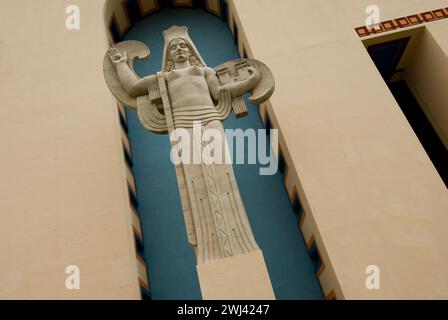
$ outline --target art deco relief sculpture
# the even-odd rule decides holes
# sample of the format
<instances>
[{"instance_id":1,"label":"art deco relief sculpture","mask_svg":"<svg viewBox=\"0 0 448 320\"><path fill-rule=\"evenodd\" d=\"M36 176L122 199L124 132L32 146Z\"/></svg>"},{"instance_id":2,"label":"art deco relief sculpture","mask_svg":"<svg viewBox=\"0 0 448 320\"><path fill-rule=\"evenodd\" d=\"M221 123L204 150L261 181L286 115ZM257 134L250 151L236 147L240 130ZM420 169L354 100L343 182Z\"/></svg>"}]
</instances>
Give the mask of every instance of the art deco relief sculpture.
<instances>
[{"instance_id":1,"label":"art deco relief sculpture","mask_svg":"<svg viewBox=\"0 0 448 320\"><path fill-rule=\"evenodd\" d=\"M172 133L175 129L183 128L192 134L190 138L201 145L201 138L193 134L193 127L197 121L201 121L201 130L212 128L217 129L224 137L224 132L221 121L225 120L232 111L239 117L248 114L242 95L251 90L252 95L249 99L251 103L259 104L269 99L274 90L274 81L270 70L260 61L249 59L241 59L228 62L213 69L207 66L190 38L186 27L173 27L164 32L165 43L162 70L155 75L140 78L133 72L133 62L136 58L141 59L149 57L149 50L145 44L134 41L121 42L110 49L104 58L104 72L106 81L112 93L121 104L136 109L141 123L148 131L159 134ZM181 163L175 167L189 242L194 247L199 264L247 253L259 249L254 238L238 188L231 164L208 164L204 162L199 164Z\"/></svg>"}]
</instances>

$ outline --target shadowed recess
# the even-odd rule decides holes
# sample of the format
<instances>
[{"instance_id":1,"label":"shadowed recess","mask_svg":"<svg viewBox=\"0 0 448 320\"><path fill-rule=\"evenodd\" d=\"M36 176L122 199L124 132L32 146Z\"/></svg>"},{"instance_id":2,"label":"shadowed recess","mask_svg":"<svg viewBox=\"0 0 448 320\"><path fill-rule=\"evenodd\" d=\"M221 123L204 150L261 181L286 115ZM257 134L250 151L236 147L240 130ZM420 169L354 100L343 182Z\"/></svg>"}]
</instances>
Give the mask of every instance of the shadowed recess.
<instances>
[{"instance_id":1,"label":"shadowed recess","mask_svg":"<svg viewBox=\"0 0 448 320\"><path fill-rule=\"evenodd\" d=\"M146 131L139 123L136 113L128 109L127 112L130 142L132 146L134 168L144 240L144 257L147 261L150 286L153 299L202 299L196 270L195 253L188 243L174 167L170 160L170 143L167 135L159 136ZM259 165L234 165L235 175L256 240L263 252L277 299L322 299L322 293L316 277L314 269L298 226L298 217L293 212L280 173L273 176L259 176ZM123 40L136 40L146 43L152 52L149 60L136 62L135 67L137 73L142 77L160 71L162 62L163 42L162 32L173 25L185 25L208 66L213 67L229 60L239 58L232 34L225 23L217 17L198 9L166 9L136 23ZM263 126L256 107L249 105L249 117L237 120L233 113L224 124L224 128L262 129Z\"/></svg>"}]
</instances>

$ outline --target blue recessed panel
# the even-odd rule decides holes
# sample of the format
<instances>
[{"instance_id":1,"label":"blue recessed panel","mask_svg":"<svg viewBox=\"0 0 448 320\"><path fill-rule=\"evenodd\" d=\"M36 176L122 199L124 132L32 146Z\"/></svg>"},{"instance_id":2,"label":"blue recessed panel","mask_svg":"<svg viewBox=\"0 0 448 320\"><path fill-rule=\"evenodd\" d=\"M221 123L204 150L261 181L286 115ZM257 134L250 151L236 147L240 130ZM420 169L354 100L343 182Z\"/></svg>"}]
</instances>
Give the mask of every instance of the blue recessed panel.
<instances>
[{"instance_id":1,"label":"blue recessed panel","mask_svg":"<svg viewBox=\"0 0 448 320\"><path fill-rule=\"evenodd\" d=\"M146 131L139 123L136 113L127 109L129 136L133 152L133 160L144 240L144 256L147 262L152 299L201 299L194 252L188 243L174 168L170 160L170 147L168 136L156 135ZM259 165L234 165L234 171L255 237L264 254L275 293L278 299L321 299L322 295L313 266L298 227L297 215L293 213L280 173L274 176L259 176ZM173 25L188 25L190 35L208 65L212 67L233 59L237 59L238 55L232 35L227 26L220 18L200 10L188 9L167 9L139 22L128 33L125 40L137 40L145 43L151 48L151 58L147 61L135 63L135 68L140 77L155 73L161 69L163 44L162 32ZM249 116L238 120L232 115L224 124L225 128L258 129L263 128L256 106L249 106Z\"/></svg>"}]
</instances>

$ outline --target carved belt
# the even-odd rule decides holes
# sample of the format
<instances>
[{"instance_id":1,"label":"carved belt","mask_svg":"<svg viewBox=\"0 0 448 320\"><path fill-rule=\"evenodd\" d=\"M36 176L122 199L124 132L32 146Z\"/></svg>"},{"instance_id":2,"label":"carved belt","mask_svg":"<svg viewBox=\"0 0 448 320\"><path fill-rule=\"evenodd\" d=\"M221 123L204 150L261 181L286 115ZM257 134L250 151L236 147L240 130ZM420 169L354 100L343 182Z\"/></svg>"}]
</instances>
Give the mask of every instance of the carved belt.
<instances>
[{"instance_id":1,"label":"carved belt","mask_svg":"<svg viewBox=\"0 0 448 320\"><path fill-rule=\"evenodd\" d=\"M226 108L219 108L219 106L194 106L192 107L183 107L177 110L172 110L174 123L175 127L189 128L193 127L194 122L200 121L202 125L204 125L212 121L217 120L221 121L226 119L230 110L225 110Z\"/></svg>"}]
</instances>

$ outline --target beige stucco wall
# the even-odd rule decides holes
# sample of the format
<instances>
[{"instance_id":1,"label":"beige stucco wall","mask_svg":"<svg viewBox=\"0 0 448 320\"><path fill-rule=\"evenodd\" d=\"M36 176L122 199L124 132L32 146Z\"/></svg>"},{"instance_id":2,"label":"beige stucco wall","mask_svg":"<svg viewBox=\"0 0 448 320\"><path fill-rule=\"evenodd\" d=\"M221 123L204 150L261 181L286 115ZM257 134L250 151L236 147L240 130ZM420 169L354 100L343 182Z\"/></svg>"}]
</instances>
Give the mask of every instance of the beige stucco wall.
<instances>
[{"instance_id":1,"label":"beige stucco wall","mask_svg":"<svg viewBox=\"0 0 448 320\"><path fill-rule=\"evenodd\" d=\"M327 0L307 1L235 0L232 5L240 25L240 40L248 45L248 53L268 64L276 76L277 90L269 106L274 116L273 121L281 130L281 141L287 148L290 170L286 183L290 193L295 184L308 214L304 226L306 241L314 234L327 268L320 277L325 294L334 289L339 298L448 298L448 258L445 254L448 204L447 191L353 29L363 24L368 0L336 1ZM116 108L102 78L101 67L107 41L103 25L102 1L80 0L82 23L80 32L65 29L65 9L72 1L37 0L0 2L0 98L0 140L2 147L0 194L0 298L139 298L136 263L126 186L126 175ZM446 0L378 1L384 20L448 6ZM381 291L367 291L364 285L366 265L377 264L381 269ZM65 290L65 267L76 263L81 269L81 291ZM429 31L447 53L446 20L428 25Z\"/></svg>"},{"instance_id":2,"label":"beige stucco wall","mask_svg":"<svg viewBox=\"0 0 448 320\"><path fill-rule=\"evenodd\" d=\"M140 299L137 269L130 219L118 118L114 102L105 85L102 74L102 61L107 45L102 16L102 1L81 0L73 1L35 0L0 1L0 96L2 100L0 111L0 143L2 147L0 193L0 299L65 298L86 299L109 298ZM71 4L78 4L81 10L81 31L70 31L65 28L65 8ZM73 264L79 266L81 273L81 290L68 291L65 287L66 267Z\"/></svg>"},{"instance_id":3,"label":"beige stucco wall","mask_svg":"<svg viewBox=\"0 0 448 320\"><path fill-rule=\"evenodd\" d=\"M277 90L271 101L273 113L283 136L299 180L299 190L308 213L304 228L306 240L310 239L312 228L317 229L315 236L326 264L330 264L320 279L326 295L330 289L335 290L338 297L367 299L376 298L447 298L448 280L448 258L446 254L448 216L448 192L353 29L364 24L366 18L365 9L371 1L300 1L286 0L281 3L267 0L234 0L234 6L242 27L242 38L246 40L252 54L270 66L276 78ZM375 2L382 10L381 21L448 6L446 1L384 1ZM378 265L381 270L381 291L368 291L365 286L365 270L368 265ZM288 189L292 193L292 184L287 180ZM337 280L327 275L333 271Z\"/></svg>"}]
</instances>

